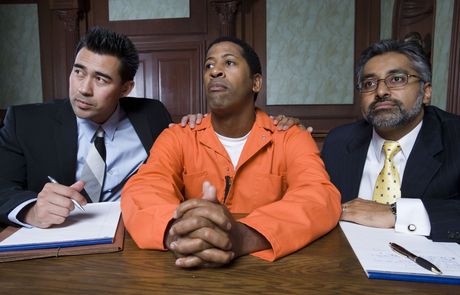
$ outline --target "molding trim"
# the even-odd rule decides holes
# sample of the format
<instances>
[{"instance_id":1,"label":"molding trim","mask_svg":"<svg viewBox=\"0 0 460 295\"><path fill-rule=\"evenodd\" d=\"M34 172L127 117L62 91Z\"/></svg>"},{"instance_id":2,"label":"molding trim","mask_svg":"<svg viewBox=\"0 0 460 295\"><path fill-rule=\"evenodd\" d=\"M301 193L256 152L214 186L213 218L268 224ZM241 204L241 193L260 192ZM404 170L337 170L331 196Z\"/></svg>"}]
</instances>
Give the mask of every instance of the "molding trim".
<instances>
[{"instance_id":1,"label":"molding trim","mask_svg":"<svg viewBox=\"0 0 460 295\"><path fill-rule=\"evenodd\" d=\"M235 27L236 20L236 16L241 0L215 0L210 2L211 6L215 9L219 18L220 24L220 36L236 36L236 25Z\"/></svg>"}]
</instances>

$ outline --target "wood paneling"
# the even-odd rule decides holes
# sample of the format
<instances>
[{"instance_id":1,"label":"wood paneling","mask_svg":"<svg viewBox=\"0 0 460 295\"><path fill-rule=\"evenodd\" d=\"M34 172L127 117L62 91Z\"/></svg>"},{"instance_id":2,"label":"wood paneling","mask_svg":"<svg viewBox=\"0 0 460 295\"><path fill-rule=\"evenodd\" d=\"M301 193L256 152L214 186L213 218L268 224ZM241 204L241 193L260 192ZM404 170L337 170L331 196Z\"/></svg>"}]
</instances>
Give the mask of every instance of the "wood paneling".
<instances>
[{"instance_id":1,"label":"wood paneling","mask_svg":"<svg viewBox=\"0 0 460 295\"><path fill-rule=\"evenodd\" d=\"M85 14L86 5L84 0L37 0L38 5L40 36L40 48L42 75L43 96L45 100L68 97L68 77L72 68L75 55L75 48L80 38L80 23Z\"/></svg>"},{"instance_id":2,"label":"wood paneling","mask_svg":"<svg viewBox=\"0 0 460 295\"><path fill-rule=\"evenodd\" d=\"M39 3L40 39L44 99L66 97L68 90L68 77L73 60L73 52L79 36L83 35L89 27L96 25L104 26L125 34L131 38L140 52L141 64L136 80L136 91L139 96L157 98L163 101L175 119L187 113L206 112L206 104L202 87L202 65L207 44L221 34L232 34L246 41L255 48L261 59L263 69L266 69L266 0L190 0L190 18L147 20L117 21L108 21L108 0L32 0L24 2ZM303 125L314 126L314 135L319 141L335 126L351 122L361 117L359 109L359 94L355 91L352 104L294 105L267 105L265 88L258 97L256 104L271 114L284 114L300 118ZM355 56L355 64L361 51L379 38L380 26L380 0L355 0ZM448 99L451 111L459 112L459 54L458 1L453 22L458 26L452 32L452 50ZM419 0L404 1L417 8ZM405 26L397 34L404 34L411 27ZM222 7L228 7L227 11L222 11ZM399 20L398 24L409 24Z\"/></svg>"},{"instance_id":3,"label":"wood paneling","mask_svg":"<svg viewBox=\"0 0 460 295\"><path fill-rule=\"evenodd\" d=\"M394 8L392 37L396 39L404 39L409 33L418 32L421 36L424 49L428 56L431 57L431 55L434 37L435 15L435 0L396 0Z\"/></svg>"},{"instance_id":4,"label":"wood paneling","mask_svg":"<svg viewBox=\"0 0 460 295\"><path fill-rule=\"evenodd\" d=\"M460 1L455 1L454 6L454 10L452 32L450 56L449 68L449 72L447 96L447 111L460 115Z\"/></svg>"},{"instance_id":5,"label":"wood paneling","mask_svg":"<svg viewBox=\"0 0 460 295\"><path fill-rule=\"evenodd\" d=\"M202 90L202 64L204 59L205 45L208 38L214 38L215 30L212 34L208 34L208 26L217 26L208 22L208 10L212 9L206 0L190 0L190 18L185 18L141 20L109 21L108 0L97 1L92 0L88 14L88 26L103 26L124 34L130 37L139 52L140 58L140 66L135 78L136 95L161 100L167 108L175 122L185 114L201 112L206 112L206 106Z\"/></svg>"},{"instance_id":6,"label":"wood paneling","mask_svg":"<svg viewBox=\"0 0 460 295\"><path fill-rule=\"evenodd\" d=\"M205 112L205 102L202 94L202 68L201 61L205 58L203 57L204 47L204 41L176 42L166 42L157 43L153 38L144 39L134 38L132 39L139 51L141 63L140 68L135 79L137 95L152 98L158 99L163 102L175 121L179 119L185 114L201 112Z\"/></svg>"}]
</instances>

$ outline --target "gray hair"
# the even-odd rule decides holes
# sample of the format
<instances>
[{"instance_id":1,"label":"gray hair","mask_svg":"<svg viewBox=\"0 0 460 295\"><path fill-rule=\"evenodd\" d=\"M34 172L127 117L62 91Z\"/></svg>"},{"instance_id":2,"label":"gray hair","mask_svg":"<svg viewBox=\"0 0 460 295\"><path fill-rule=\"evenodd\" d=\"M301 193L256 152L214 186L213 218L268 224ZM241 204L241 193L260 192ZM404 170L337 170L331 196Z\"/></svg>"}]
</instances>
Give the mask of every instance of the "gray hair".
<instances>
[{"instance_id":1,"label":"gray hair","mask_svg":"<svg viewBox=\"0 0 460 295\"><path fill-rule=\"evenodd\" d=\"M387 39L389 40L381 40L373 44L362 52L356 68L356 72L357 84L361 81L365 64L372 58L378 55L390 52L396 52L405 55L409 59L411 66L417 73L423 82L431 82L432 73L431 72L431 64L422 47L417 42L411 41L400 41Z\"/></svg>"}]
</instances>

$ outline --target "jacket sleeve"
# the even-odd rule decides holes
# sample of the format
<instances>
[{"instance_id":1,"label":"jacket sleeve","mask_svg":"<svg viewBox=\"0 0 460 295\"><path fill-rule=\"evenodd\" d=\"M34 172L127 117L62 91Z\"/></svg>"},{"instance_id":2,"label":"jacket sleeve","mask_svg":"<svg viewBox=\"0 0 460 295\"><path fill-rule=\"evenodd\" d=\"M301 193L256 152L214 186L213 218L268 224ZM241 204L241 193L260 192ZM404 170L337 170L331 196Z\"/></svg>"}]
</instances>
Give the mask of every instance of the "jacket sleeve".
<instances>
[{"instance_id":1,"label":"jacket sleeve","mask_svg":"<svg viewBox=\"0 0 460 295\"><path fill-rule=\"evenodd\" d=\"M325 234L335 227L341 215L340 194L330 181L314 141L306 131L301 131L296 128L291 128L282 139L278 137L276 144L284 145L283 151L285 156L287 189L281 200L259 208L240 221L256 230L268 240L273 248L253 253L254 255L266 260L272 261L298 250Z\"/></svg>"},{"instance_id":2,"label":"jacket sleeve","mask_svg":"<svg viewBox=\"0 0 460 295\"><path fill-rule=\"evenodd\" d=\"M26 158L16 135L16 124L15 107L9 107L4 120L4 126L0 130L0 215L0 223L7 224L12 224L8 219L8 213L25 201L37 197L37 192L23 190L25 189L27 180L27 171Z\"/></svg>"},{"instance_id":3,"label":"jacket sleeve","mask_svg":"<svg viewBox=\"0 0 460 295\"><path fill-rule=\"evenodd\" d=\"M129 232L136 243L140 248L147 249L165 250L163 242L165 230L172 218L175 209L183 199L182 194L183 189L182 174L183 165L182 160L182 150L177 136L169 129L165 129L157 139L150 152L150 156L135 175L130 179L122 190L121 205L124 223Z\"/></svg>"}]
</instances>

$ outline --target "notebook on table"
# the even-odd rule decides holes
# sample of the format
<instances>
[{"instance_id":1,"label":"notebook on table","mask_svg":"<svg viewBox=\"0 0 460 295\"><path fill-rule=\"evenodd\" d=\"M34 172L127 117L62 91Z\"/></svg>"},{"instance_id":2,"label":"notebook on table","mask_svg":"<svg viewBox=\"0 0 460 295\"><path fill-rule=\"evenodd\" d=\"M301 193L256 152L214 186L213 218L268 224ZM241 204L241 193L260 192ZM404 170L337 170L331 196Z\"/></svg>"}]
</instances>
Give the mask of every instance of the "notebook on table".
<instances>
[{"instance_id":1,"label":"notebook on table","mask_svg":"<svg viewBox=\"0 0 460 295\"><path fill-rule=\"evenodd\" d=\"M368 227L348 222L341 221L340 226L365 272L369 279L381 279L437 283L454 284L460 284L460 245L456 243L433 242L425 237L421 236L395 232L394 229L388 229ZM390 242L400 245L416 255L424 258L436 265L443 273L440 275L427 270L406 257L394 252L389 245Z\"/></svg>"},{"instance_id":2,"label":"notebook on table","mask_svg":"<svg viewBox=\"0 0 460 295\"><path fill-rule=\"evenodd\" d=\"M123 250L124 234L124 228L122 220L119 202L103 202L99 203L90 203L85 206L85 213L77 209L72 211L70 215L63 224L46 229L34 228L28 228L8 227L0 233L0 262L12 261L38 258L101 253L115 252Z\"/></svg>"}]
</instances>

